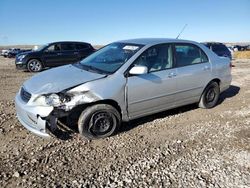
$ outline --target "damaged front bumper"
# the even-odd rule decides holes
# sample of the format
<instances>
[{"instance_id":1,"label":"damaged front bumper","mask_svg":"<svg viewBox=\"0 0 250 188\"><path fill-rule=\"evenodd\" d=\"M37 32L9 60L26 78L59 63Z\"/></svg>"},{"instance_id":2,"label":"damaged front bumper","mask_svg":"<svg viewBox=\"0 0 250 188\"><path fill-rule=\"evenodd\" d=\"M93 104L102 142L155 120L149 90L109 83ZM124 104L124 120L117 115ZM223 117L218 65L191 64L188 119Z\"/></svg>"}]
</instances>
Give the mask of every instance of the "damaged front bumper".
<instances>
[{"instance_id":1,"label":"damaged front bumper","mask_svg":"<svg viewBox=\"0 0 250 188\"><path fill-rule=\"evenodd\" d=\"M48 122L49 123L47 119L50 114L53 110L53 107L35 106L30 106L21 99L20 94L17 94L15 99L15 103L16 111L18 119L24 127L33 133L39 136L44 137L50 137L47 130L48 126Z\"/></svg>"}]
</instances>

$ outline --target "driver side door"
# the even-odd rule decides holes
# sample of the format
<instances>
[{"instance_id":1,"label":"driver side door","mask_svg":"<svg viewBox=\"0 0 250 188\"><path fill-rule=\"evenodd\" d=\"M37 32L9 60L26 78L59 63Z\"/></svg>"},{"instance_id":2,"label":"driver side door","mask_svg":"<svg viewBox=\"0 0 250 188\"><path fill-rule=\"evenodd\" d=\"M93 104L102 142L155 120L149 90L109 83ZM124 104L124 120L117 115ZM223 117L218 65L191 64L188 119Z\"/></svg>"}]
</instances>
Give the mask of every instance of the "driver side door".
<instances>
[{"instance_id":1,"label":"driver side door","mask_svg":"<svg viewBox=\"0 0 250 188\"><path fill-rule=\"evenodd\" d=\"M129 75L127 79L127 99L128 111L130 119L132 119L140 117L169 109L175 106L175 97L174 93L176 92L176 69L173 65L172 44L161 44L151 47L143 52L135 61L133 66L138 66L136 65L145 66L148 68L148 73L140 75Z\"/></svg>"},{"instance_id":2,"label":"driver side door","mask_svg":"<svg viewBox=\"0 0 250 188\"><path fill-rule=\"evenodd\" d=\"M50 67L62 65L64 60L63 54L61 48L61 44L53 44L49 46L48 46L43 52L42 58L45 65L46 66Z\"/></svg>"}]
</instances>

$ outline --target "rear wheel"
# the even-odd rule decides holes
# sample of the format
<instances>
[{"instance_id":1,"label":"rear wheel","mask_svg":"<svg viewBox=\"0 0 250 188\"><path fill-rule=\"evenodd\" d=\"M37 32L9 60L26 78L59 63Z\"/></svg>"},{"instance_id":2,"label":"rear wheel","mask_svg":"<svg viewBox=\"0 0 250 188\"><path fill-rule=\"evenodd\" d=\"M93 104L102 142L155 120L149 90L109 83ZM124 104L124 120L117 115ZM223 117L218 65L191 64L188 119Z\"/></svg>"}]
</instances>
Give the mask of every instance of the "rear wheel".
<instances>
[{"instance_id":1,"label":"rear wheel","mask_svg":"<svg viewBox=\"0 0 250 188\"><path fill-rule=\"evenodd\" d=\"M89 139L91 139L104 138L112 135L117 129L120 126L121 122L121 118L119 112L113 106L106 104L97 104L86 108L81 114L78 121L78 125L79 133L83 136Z\"/></svg>"},{"instance_id":2,"label":"rear wheel","mask_svg":"<svg viewBox=\"0 0 250 188\"><path fill-rule=\"evenodd\" d=\"M217 103L220 95L220 91L219 84L217 82L213 82L211 83L207 86L203 92L203 93L200 100L199 105L200 108L204 108L206 109L213 108Z\"/></svg>"},{"instance_id":3,"label":"rear wheel","mask_svg":"<svg viewBox=\"0 0 250 188\"><path fill-rule=\"evenodd\" d=\"M30 72L40 72L41 71L43 67L41 62L39 60L35 59L32 59L28 61L27 67Z\"/></svg>"}]
</instances>

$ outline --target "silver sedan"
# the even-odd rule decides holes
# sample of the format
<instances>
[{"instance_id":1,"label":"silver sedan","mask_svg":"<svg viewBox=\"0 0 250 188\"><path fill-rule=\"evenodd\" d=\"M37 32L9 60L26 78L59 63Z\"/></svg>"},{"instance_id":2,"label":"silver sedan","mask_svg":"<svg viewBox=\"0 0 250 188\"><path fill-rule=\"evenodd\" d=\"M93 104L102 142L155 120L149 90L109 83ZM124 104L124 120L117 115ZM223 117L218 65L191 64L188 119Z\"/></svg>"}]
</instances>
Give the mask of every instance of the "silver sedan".
<instances>
[{"instance_id":1,"label":"silver sedan","mask_svg":"<svg viewBox=\"0 0 250 188\"><path fill-rule=\"evenodd\" d=\"M74 125L78 126L79 133L89 139L103 138L112 135L121 124L122 121L127 121L166 110L193 103L198 103L199 107L204 108L211 108L215 106L219 98L220 93L227 89L230 85L231 81L231 64L229 59L225 58L219 57L202 44L191 41L172 39L137 39L114 42L102 48L80 62L72 65L67 65L41 72L25 82L17 94L15 99L17 116L20 122L29 130L37 135L46 137L61 134L58 127L58 121L64 121L69 127Z\"/></svg>"}]
</instances>

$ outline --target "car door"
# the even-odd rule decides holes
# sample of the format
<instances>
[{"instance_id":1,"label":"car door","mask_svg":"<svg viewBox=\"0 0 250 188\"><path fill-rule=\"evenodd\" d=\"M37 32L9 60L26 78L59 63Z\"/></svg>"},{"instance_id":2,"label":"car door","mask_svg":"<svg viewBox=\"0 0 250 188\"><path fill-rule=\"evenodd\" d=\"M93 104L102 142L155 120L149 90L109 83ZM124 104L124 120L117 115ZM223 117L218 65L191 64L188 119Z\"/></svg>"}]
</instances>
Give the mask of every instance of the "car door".
<instances>
[{"instance_id":1,"label":"car door","mask_svg":"<svg viewBox=\"0 0 250 188\"><path fill-rule=\"evenodd\" d=\"M76 47L78 54L78 59L81 60L83 59L95 51L93 49L89 44L82 43L78 43L77 42Z\"/></svg>"},{"instance_id":2,"label":"car door","mask_svg":"<svg viewBox=\"0 0 250 188\"><path fill-rule=\"evenodd\" d=\"M176 79L175 81L176 70L173 66L172 48L170 44L162 44L151 47L143 52L135 61L133 65L134 66L142 65L148 67L148 73L141 75L129 75L127 79L127 98L128 112L131 119L149 114L151 114L167 109L171 108L175 105L175 101Z\"/></svg>"},{"instance_id":3,"label":"car door","mask_svg":"<svg viewBox=\"0 0 250 188\"><path fill-rule=\"evenodd\" d=\"M62 51L61 51L63 59L62 64L71 64L77 62L78 56L78 52L76 51L75 44L73 43L68 42L66 43L62 43L61 46Z\"/></svg>"},{"instance_id":4,"label":"car door","mask_svg":"<svg viewBox=\"0 0 250 188\"><path fill-rule=\"evenodd\" d=\"M177 74L176 79L177 83L176 104L178 106L192 103L198 101L206 84L208 83L211 77L211 65L206 54L197 46L193 44L179 44L174 45L176 65L177 67Z\"/></svg>"},{"instance_id":5,"label":"car door","mask_svg":"<svg viewBox=\"0 0 250 188\"><path fill-rule=\"evenodd\" d=\"M43 52L42 55L42 59L44 64L49 67L58 66L63 64L64 58L63 54L61 50L61 44L57 43L56 44L52 44L47 47Z\"/></svg>"}]
</instances>

